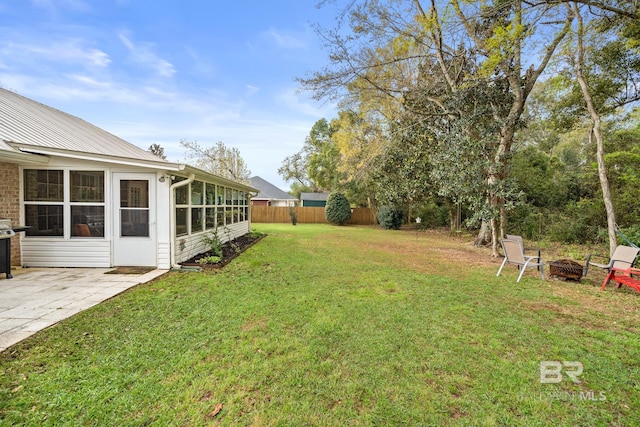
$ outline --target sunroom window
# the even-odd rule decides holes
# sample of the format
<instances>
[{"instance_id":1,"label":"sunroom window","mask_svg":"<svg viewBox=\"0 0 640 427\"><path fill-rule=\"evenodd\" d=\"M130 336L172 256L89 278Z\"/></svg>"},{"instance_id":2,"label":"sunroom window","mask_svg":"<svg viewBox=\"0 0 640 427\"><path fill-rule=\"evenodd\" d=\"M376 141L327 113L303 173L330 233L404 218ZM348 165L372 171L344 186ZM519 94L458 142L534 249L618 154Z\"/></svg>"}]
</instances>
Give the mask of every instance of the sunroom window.
<instances>
[{"instance_id":1,"label":"sunroom window","mask_svg":"<svg viewBox=\"0 0 640 427\"><path fill-rule=\"evenodd\" d=\"M105 208L104 191L104 171L78 171L25 169L23 173L24 187L24 198L25 224L30 227L26 232L26 236L55 237L65 237L65 230L69 230L66 235L73 238L80 237L104 237L104 214Z\"/></svg>"}]
</instances>

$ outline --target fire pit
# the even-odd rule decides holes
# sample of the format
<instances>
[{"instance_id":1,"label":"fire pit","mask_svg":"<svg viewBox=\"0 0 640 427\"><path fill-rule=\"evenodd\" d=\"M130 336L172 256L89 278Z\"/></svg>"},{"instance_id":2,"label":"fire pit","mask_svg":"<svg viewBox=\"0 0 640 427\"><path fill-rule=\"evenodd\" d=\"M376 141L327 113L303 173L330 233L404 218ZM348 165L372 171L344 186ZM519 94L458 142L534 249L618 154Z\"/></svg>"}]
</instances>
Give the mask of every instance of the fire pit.
<instances>
[{"instance_id":1,"label":"fire pit","mask_svg":"<svg viewBox=\"0 0 640 427\"><path fill-rule=\"evenodd\" d=\"M571 279L579 281L583 275L583 269L584 267L580 264L574 261L566 259L561 259L549 263L551 276L555 276L560 277L567 279Z\"/></svg>"}]
</instances>

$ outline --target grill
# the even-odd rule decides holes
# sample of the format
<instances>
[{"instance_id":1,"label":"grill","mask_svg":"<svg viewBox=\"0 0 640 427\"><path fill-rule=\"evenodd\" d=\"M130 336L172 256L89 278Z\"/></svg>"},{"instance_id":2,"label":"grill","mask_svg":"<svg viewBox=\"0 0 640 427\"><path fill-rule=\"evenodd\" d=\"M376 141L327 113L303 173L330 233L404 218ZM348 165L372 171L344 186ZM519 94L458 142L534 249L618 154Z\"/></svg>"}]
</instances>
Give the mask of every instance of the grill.
<instances>
[{"instance_id":1,"label":"grill","mask_svg":"<svg viewBox=\"0 0 640 427\"><path fill-rule=\"evenodd\" d=\"M11 274L11 237L15 236L15 232L12 228L10 219L0 219L0 273L6 273L6 278L9 279L13 277Z\"/></svg>"}]
</instances>

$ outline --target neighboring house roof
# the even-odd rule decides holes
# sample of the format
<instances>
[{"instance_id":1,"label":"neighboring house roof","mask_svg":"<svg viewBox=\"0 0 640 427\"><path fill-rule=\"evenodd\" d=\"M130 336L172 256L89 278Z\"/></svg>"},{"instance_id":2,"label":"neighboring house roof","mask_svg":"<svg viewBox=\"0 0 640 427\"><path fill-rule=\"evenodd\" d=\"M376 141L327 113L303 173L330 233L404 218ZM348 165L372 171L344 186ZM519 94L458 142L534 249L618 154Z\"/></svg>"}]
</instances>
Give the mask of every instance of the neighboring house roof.
<instances>
[{"instance_id":1,"label":"neighboring house roof","mask_svg":"<svg viewBox=\"0 0 640 427\"><path fill-rule=\"evenodd\" d=\"M79 118L2 88L0 88L0 140L4 142L0 150L10 152L6 146L11 147L15 151L11 155L18 153L29 153L63 155L69 157L93 158L97 160L122 159L122 163L140 161L171 170L181 170L178 164L169 162Z\"/></svg>"},{"instance_id":2,"label":"neighboring house roof","mask_svg":"<svg viewBox=\"0 0 640 427\"><path fill-rule=\"evenodd\" d=\"M258 189L259 193L253 199L288 200L297 200L295 197L289 194L272 184L258 176L254 176L249 179L252 186Z\"/></svg>"},{"instance_id":3,"label":"neighboring house roof","mask_svg":"<svg viewBox=\"0 0 640 427\"><path fill-rule=\"evenodd\" d=\"M302 192L300 198L302 200L307 200L322 201L326 201L329 194L327 193L306 193Z\"/></svg>"}]
</instances>

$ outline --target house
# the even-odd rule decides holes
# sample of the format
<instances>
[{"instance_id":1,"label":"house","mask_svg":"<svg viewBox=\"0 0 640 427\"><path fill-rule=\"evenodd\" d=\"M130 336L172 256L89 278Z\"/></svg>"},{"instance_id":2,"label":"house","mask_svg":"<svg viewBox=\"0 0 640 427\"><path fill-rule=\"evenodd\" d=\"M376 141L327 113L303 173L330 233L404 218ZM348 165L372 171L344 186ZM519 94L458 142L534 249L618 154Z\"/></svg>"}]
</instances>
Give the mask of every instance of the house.
<instances>
[{"instance_id":1,"label":"house","mask_svg":"<svg viewBox=\"0 0 640 427\"><path fill-rule=\"evenodd\" d=\"M289 207L297 205L298 199L258 176L253 176L250 180L251 185L259 190L259 192L256 196L252 197L251 202L253 206L280 206Z\"/></svg>"},{"instance_id":2,"label":"house","mask_svg":"<svg viewBox=\"0 0 640 427\"><path fill-rule=\"evenodd\" d=\"M300 198L301 202L301 206L306 207L325 207L327 199L329 194L327 193L306 193L302 192Z\"/></svg>"},{"instance_id":3,"label":"house","mask_svg":"<svg viewBox=\"0 0 640 427\"><path fill-rule=\"evenodd\" d=\"M28 225L27 231L12 238L12 264L30 267L85 267L152 266L162 269L168 269L206 250L203 240L204 235L217 228L224 231L219 234L223 242L250 232L250 198L259 191L254 187L223 178L184 164L168 162L81 119L6 90L0 88L0 217L10 218L13 225Z\"/></svg>"}]
</instances>

